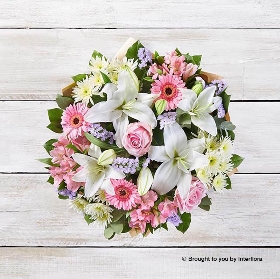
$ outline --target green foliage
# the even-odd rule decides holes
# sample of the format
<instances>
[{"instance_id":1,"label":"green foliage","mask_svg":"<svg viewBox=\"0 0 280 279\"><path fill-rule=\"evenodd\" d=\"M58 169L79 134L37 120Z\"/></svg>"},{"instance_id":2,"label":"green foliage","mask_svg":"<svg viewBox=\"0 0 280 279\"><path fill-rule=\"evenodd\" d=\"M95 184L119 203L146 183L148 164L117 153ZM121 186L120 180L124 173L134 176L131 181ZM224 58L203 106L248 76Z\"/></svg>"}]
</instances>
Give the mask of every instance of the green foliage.
<instances>
[{"instance_id":1,"label":"green foliage","mask_svg":"<svg viewBox=\"0 0 280 279\"><path fill-rule=\"evenodd\" d=\"M228 112L229 105L231 96L229 95L224 91L219 95L222 99L223 105L226 112Z\"/></svg>"},{"instance_id":2,"label":"green foliage","mask_svg":"<svg viewBox=\"0 0 280 279\"><path fill-rule=\"evenodd\" d=\"M38 159L38 161L39 161L50 166L59 166L55 164L51 161L53 159L49 158L44 158L42 159Z\"/></svg>"},{"instance_id":3,"label":"green foliage","mask_svg":"<svg viewBox=\"0 0 280 279\"><path fill-rule=\"evenodd\" d=\"M231 186L231 181L229 176L227 175L226 174L226 178L227 186L224 188L229 189L233 188Z\"/></svg>"},{"instance_id":4,"label":"green foliage","mask_svg":"<svg viewBox=\"0 0 280 279\"><path fill-rule=\"evenodd\" d=\"M60 107L58 108L65 109L69 106L69 105L74 103L74 100L71 98L66 96L58 95L57 95L56 99L57 105Z\"/></svg>"},{"instance_id":5,"label":"green foliage","mask_svg":"<svg viewBox=\"0 0 280 279\"><path fill-rule=\"evenodd\" d=\"M50 122L50 124L46 127L53 131L57 133L62 133L61 119L63 111L63 110L59 108L56 108L48 110L48 114Z\"/></svg>"},{"instance_id":6,"label":"green foliage","mask_svg":"<svg viewBox=\"0 0 280 279\"><path fill-rule=\"evenodd\" d=\"M98 57L102 58L103 56L104 55L99 52L95 50L94 50L92 54L92 56L95 60L97 56Z\"/></svg>"},{"instance_id":7,"label":"green foliage","mask_svg":"<svg viewBox=\"0 0 280 279\"><path fill-rule=\"evenodd\" d=\"M69 199L69 197L67 196L62 195L58 194L58 198L64 200Z\"/></svg>"},{"instance_id":8,"label":"green foliage","mask_svg":"<svg viewBox=\"0 0 280 279\"><path fill-rule=\"evenodd\" d=\"M87 214L84 214L84 218L88 225L94 222L94 221L95 220L91 219L91 216Z\"/></svg>"},{"instance_id":9,"label":"green foliage","mask_svg":"<svg viewBox=\"0 0 280 279\"><path fill-rule=\"evenodd\" d=\"M73 79L74 83L75 82L81 81L85 79L88 75L86 74L79 74L75 76L70 77Z\"/></svg>"},{"instance_id":10,"label":"green foliage","mask_svg":"<svg viewBox=\"0 0 280 279\"><path fill-rule=\"evenodd\" d=\"M69 144L65 147L71 149L75 151L75 153L81 153L81 152L76 146L72 144Z\"/></svg>"},{"instance_id":11,"label":"green foliage","mask_svg":"<svg viewBox=\"0 0 280 279\"><path fill-rule=\"evenodd\" d=\"M211 199L212 198L210 198L206 195L203 199L202 197L201 203L199 205L200 208L204 210L209 211L210 209L211 203L212 205Z\"/></svg>"},{"instance_id":12,"label":"green foliage","mask_svg":"<svg viewBox=\"0 0 280 279\"><path fill-rule=\"evenodd\" d=\"M157 126L153 131L153 134L152 145L159 146L163 145L164 144L163 135L163 130L159 130L161 129Z\"/></svg>"},{"instance_id":13,"label":"green foliage","mask_svg":"<svg viewBox=\"0 0 280 279\"><path fill-rule=\"evenodd\" d=\"M54 178L51 176L50 175L47 181L49 183L53 185L54 183Z\"/></svg>"},{"instance_id":14,"label":"green foliage","mask_svg":"<svg viewBox=\"0 0 280 279\"><path fill-rule=\"evenodd\" d=\"M233 131L236 127L231 121L224 121L220 124L219 128L225 130Z\"/></svg>"},{"instance_id":15,"label":"green foliage","mask_svg":"<svg viewBox=\"0 0 280 279\"><path fill-rule=\"evenodd\" d=\"M113 238L115 234L114 230L110 227L106 227L108 228L105 228L104 233L105 238L107 238L109 240Z\"/></svg>"},{"instance_id":16,"label":"green foliage","mask_svg":"<svg viewBox=\"0 0 280 279\"><path fill-rule=\"evenodd\" d=\"M234 168L238 167L242 162L243 162L244 158L236 154L233 154L231 158L231 162L232 162Z\"/></svg>"},{"instance_id":17,"label":"green foliage","mask_svg":"<svg viewBox=\"0 0 280 279\"><path fill-rule=\"evenodd\" d=\"M185 233L188 229L190 225L191 221L191 215L192 214L184 212L186 213L181 214L180 217L182 221L183 222L176 227L180 232Z\"/></svg>"},{"instance_id":18,"label":"green foliage","mask_svg":"<svg viewBox=\"0 0 280 279\"><path fill-rule=\"evenodd\" d=\"M111 213L112 217L112 222L116 222L120 220L125 214L126 213L120 210L115 210Z\"/></svg>"},{"instance_id":19,"label":"green foliage","mask_svg":"<svg viewBox=\"0 0 280 279\"><path fill-rule=\"evenodd\" d=\"M126 57L129 59L132 59L137 60L138 58L138 52L140 48L144 48L144 47L139 40L137 41L128 49L126 53Z\"/></svg>"},{"instance_id":20,"label":"green foliage","mask_svg":"<svg viewBox=\"0 0 280 279\"><path fill-rule=\"evenodd\" d=\"M125 150L122 148L117 147L116 145L107 143L102 141L98 139L92 135L88 133L85 133L86 138L92 143L101 148L101 149L105 149L105 150L109 149L113 149L116 153L121 152Z\"/></svg>"},{"instance_id":21,"label":"green foliage","mask_svg":"<svg viewBox=\"0 0 280 279\"><path fill-rule=\"evenodd\" d=\"M111 81L109 77L104 73L100 71L101 74L104 82L104 84L111 83Z\"/></svg>"},{"instance_id":22,"label":"green foliage","mask_svg":"<svg viewBox=\"0 0 280 279\"><path fill-rule=\"evenodd\" d=\"M58 141L57 139L51 139L49 140L45 143L43 147L44 147L48 154L50 154L50 151L53 150L54 147L53 144L54 143Z\"/></svg>"},{"instance_id":23,"label":"green foliage","mask_svg":"<svg viewBox=\"0 0 280 279\"><path fill-rule=\"evenodd\" d=\"M202 56L200 55L194 55L192 56L188 53L184 55L186 59L186 62L189 63L196 64L194 65L200 66Z\"/></svg>"}]
</instances>

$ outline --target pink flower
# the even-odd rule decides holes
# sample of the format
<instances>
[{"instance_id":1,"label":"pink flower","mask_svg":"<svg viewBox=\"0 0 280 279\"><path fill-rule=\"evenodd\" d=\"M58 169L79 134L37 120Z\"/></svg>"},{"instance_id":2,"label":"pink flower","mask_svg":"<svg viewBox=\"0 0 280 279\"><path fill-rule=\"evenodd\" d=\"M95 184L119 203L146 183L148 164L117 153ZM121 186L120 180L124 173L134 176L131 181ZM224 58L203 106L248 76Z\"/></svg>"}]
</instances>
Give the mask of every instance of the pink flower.
<instances>
[{"instance_id":1,"label":"pink flower","mask_svg":"<svg viewBox=\"0 0 280 279\"><path fill-rule=\"evenodd\" d=\"M79 150L83 152L84 150L89 149L90 145L90 143L88 139L84 136L80 136L75 139L72 139L73 146L74 144Z\"/></svg>"},{"instance_id":2,"label":"pink flower","mask_svg":"<svg viewBox=\"0 0 280 279\"><path fill-rule=\"evenodd\" d=\"M52 162L55 164L59 164L63 161L65 157L69 157L75 152L71 149L65 147L70 143L67 138L61 136L57 142L53 143L54 149L50 151L50 155L54 158L52 158Z\"/></svg>"},{"instance_id":3,"label":"pink flower","mask_svg":"<svg viewBox=\"0 0 280 279\"><path fill-rule=\"evenodd\" d=\"M111 182L113 186L115 193L114 195L113 195L106 193L106 198L111 205L118 209L130 210L134 207L141 203L141 199L139 194L137 190L137 186L131 182L127 181L124 179L111 179Z\"/></svg>"},{"instance_id":4,"label":"pink flower","mask_svg":"<svg viewBox=\"0 0 280 279\"><path fill-rule=\"evenodd\" d=\"M183 81L178 77L175 75L168 74L165 76L161 76L160 75L159 80L155 80L155 81L152 85L151 92L155 94L160 94L160 96L156 99L163 99L167 101L167 105L166 110L169 110L176 109L178 104L182 99L182 95L180 91L177 89L182 88L185 86L185 85Z\"/></svg>"},{"instance_id":5,"label":"pink flower","mask_svg":"<svg viewBox=\"0 0 280 279\"><path fill-rule=\"evenodd\" d=\"M64 177L63 177L67 186L67 189L73 192L76 192L80 187L85 185L85 183L83 182L77 182L73 181L72 177L81 169L81 167L79 168L75 171L71 171L64 175Z\"/></svg>"},{"instance_id":6,"label":"pink flower","mask_svg":"<svg viewBox=\"0 0 280 279\"><path fill-rule=\"evenodd\" d=\"M194 177L193 178L189 192L186 198L187 199L182 199L177 190L176 189L174 203L178 206L179 210L181 213L186 212L190 212L196 207L200 204L201 200L205 195L206 193L206 189L204 184L198 179Z\"/></svg>"},{"instance_id":7,"label":"pink flower","mask_svg":"<svg viewBox=\"0 0 280 279\"><path fill-rule=\"evenodd\" d=\"M143 208L144 208L148 209L154 206L154 202L157 200L158 196L155 191L149 190L151 191L148 191L145 195L141 196L141 201L142 199L141 206Z\"/></svg>"},{"instance_id":8,"label":"pink flower","mask_svg":"<svg viewBox=\"0 0 280 279\"><path fill-rule=\"evenodd\" d=\"M185 69L186 65L185 61L184 63L185 57L183 56L173 56L175 57L171 57L170 66L170 73L173 74L180 76L181 76Z\"/></svg>"},{"instance_id":9,"label":"pink flower","mask_svg":"<svg viewBox=\"0 0 280 279\"><path fill-rule=\"evenodd\" d=\"M172 201L166 198L165 200L158 205L158 210L159 210L162 217L166 219L171 216L175 214L177 214L177 205Z\"/></svg>"},{"instance_id":10,"label":"pink flower","mask_svg":"<svg viewBox=\"0 0 280 279\"><path fill-rule=\"evenodd\" d=\"M122 140L123 145L126 150L127 150L129 154L139 157L147 153L149 150L151 144L152 138L152 130L150 125L142 122L134 122L136 123L132 123L127 126L126 132Z\"/></svg>"},{"instance_id":11,"label":"pink flower","mask_svg":"<svg viewBox=\"0 0 280 279\"><path fill-rule=\"evenodd\" d=\"M164 60L166 64L170 64L172 59L172 58L177 57L177 54L175 50L170 53L167 53L164 58Z\"/></svg>"},{"instance_id":12,"label":"pink flower","mask_svg":"<svg viewBox=\"0 0 280 279\"><path fill-rule=\"evenodd\" d=\"M63 128L64 133L71 139L75 139L84 134L82 133L88 130L89 123L84 120L84 116L88 110L88 108L82 103L76 103L78 104L69 105L63 113L62 118L61 124Z\"/></svg>"},{"instance_id":13,"label":"pink flower","mask_svg":"<svg viewBox=\"0 0 280 279\"><path fill-rule=\"evenodd\" d=\"M198 68L198 66L194 64L190 63L188 63L183 71L183 80L186 81L188 77L189 77L195 74Z\"/></svg>"}]
</instances>

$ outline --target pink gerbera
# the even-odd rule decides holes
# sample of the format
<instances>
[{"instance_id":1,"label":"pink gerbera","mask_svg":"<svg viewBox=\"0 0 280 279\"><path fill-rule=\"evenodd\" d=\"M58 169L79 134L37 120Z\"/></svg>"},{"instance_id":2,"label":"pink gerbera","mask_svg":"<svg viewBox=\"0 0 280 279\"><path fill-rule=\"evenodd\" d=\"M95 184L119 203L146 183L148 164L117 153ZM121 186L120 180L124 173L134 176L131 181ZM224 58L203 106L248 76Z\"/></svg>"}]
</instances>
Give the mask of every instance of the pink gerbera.
<instances>
[{"instance_id":1,"label":"pink gerbera","mask_svg":"<svg viewBox=\"0 0 280 279\"><path fill-rule=\"evenodd\" d=\"M88 109L83 103L79 103L77 104L69 105L63 113L62 118L62 120L61 125L62 123L63 130L70 139L75 139L82 135L82 132L86 132L88 128L89 124L89 123L84 120L84 116L88 110Z\"/></svg>"},{"instance_id":2,"label":"pink gerbera","mask_svg":"<svg viewBox=\"0 0 280 279\"><path fill-rule=\"evenodd\" d=\"M141 199L139 194L137 190L137 186L131 182L128 181L124 179L111 179L111 182L114 188L115 194L113 195L106 193L106 198L111 205L118 209L131 210L132 208L137 206L137 204L141 203Z\"/></svg>"},{"instance_id":3,"label":"pink gerbera","mask_svg":"<svg viewBox=\"0 0 280 279\"><path fill-rule=\"evenodd\" d=\"M167 101L167 105L166 110L169 110L176 109L178 104L182 99L182 94L179 89L179 88L183 88L185 85L183 81L178 77L174 75L168 74L165 76L163 75L159 77L159 80L155 80L155 81L152 85L151 92L155 94L160 94L160 96L156 100L163 99Z\"/></svg>"}]
</instances>

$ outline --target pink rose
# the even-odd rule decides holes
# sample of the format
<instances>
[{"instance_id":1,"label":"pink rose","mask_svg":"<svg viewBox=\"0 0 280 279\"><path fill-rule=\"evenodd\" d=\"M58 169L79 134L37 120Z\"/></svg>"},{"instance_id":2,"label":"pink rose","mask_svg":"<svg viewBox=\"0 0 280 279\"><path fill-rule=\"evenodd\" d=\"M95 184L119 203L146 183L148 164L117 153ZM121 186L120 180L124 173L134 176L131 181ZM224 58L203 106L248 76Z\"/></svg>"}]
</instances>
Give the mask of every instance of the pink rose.
<instances>
[{"instance_id":1,"label":"pink rose","mask_svg":"<svg viewBox=\"0 0 280 279\"><path fill-rule=\"evenodd\" d=\"M150 125L142 122L136 122L128 125L127 128L126 132L122 140L123 145L128 152L128 153L137 157L139 157L147 153L149 150L151 144L152 138L152 130Z\"/></svg>"},{"instance_id":2,"label":"pink rose","mask_svg":"<svg viewBox=\"0 0 280 279\"><path fill-rule=\"evenodd\" d=\"M193 177L193 178L189 192L186 198L187 199L182 199L177 190L176 190L174 202L178 207L181 213L186 212L190 212L196 207L200 204L201 200L205 195L206 193L206 189L204 185L201 181L196 178Z\"/></svg>"}]
</instances>

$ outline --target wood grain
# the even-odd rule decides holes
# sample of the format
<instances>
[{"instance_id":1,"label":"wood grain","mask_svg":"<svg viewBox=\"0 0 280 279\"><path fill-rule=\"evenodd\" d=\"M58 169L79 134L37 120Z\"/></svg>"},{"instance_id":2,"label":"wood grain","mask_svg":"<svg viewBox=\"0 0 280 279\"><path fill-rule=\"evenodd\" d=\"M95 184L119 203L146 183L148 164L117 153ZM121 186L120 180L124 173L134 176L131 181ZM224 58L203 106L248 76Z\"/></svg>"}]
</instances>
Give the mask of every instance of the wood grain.
<instances>
[{"instance_id":1,"label":"wood grain","mask_svg":"<svg viewBox=\"0 0 280 279\"><path fill-rule=\"evenodd\" d=\"M81 278L85 279L98 278L114 278L118 279L143 278L188 278L199 279L203 278L216 279L246 279L250 278L261 279L278 279L280 275L279 261L280 259L280 249L249 248L245 249L236 248L234 249L225 248L219 249L203 249L199 248L195 249L169 248L160 249L146 248L117 249L111 248L104 249L98 248L93 249L87 248L0 248L0 267L1 271L0 278L7 279L38 279L53 278L66 279ZM262 258L262 262L242 262L224 261L219 262L219 258L236 259L249 257ZM188 261L189 257L196 258L217 258L217 261ZM186 261L181 260L186 257Z\"/></svg>"},{"instance_id":2,"label":"wood grain","mask_svg":"<svg viewBox=\"0 0 280 279\"><path fill-rule=\"evenodd\" d=\"M279 198L280 192L279 184L280 175L253 175L238 174L232 177L232 190L223 192L225 194L212 193L212 205L209 213L198 208L193 211L191 226L184 236L171 225L169 231L156 231L154 235L149 235L146 239L141 236L131 238L128 234L117 236L111 241L106 240L103 235L103 229L96 224L88 226L81 215L70 209L67 201L58 199L55 190L52 185L46 183L48 175L20 174L15 175L1 174L0 179L0 195L1 199L0 208L0 246L128 246L135 246L139 247L146 246L227 246L280 245L280 236L278 232L280 225L280 202Z\"/></svg>"},{"instance_id":3,"label":"wood grain","mask_svg":"<svg viewBox=\"0 0 280 279\"><path fill-rule=\"evenodd\" d=\"M56 1L39 0L41 1L14 0L12 1L1 1L0 20L0 27L3 28L138 28L236 28L279 28L279 18L280 6L279 1L275 0L266 1L264 0L237 1L233 0L224 1L220 0L209 1L201 0L194 1L174 0L163 2L158 0L150 1L146 0L140 1L135 0L129 1L96 0L92 2L70 0L66 2L61 0Z\"/></svg>"},{"instance_id":4,"label":"wood grain","mask_svg":"<svg viewBox=\"0 0 280 279\"><path fill-rule=\"evenodd\" d=\"M47 113L47 109L57 107L54 101L12 101L8 102L0 102L0 118L2 121L1 131L4 131L0 138L0 172L45 172L44 165L35 159L49 157L42 146L45 142L51 138L56 138L60 135L52 132L45 127L49 124ZM279 150L280 127L278 114L280 107L280 103L238 103L236 102L231 104L230 108L231 120L237 127L236 131L235 152L246 158L245 162L239 168L239 173L279 173L280 167L280 148Z\"/></svg>"},{"instance_id":5,"label":"wood grain","mask_svg":"<svg viewBox=\"0 0 280 279\"><path fill-rule=\"evenodd\" d=\"M109 57L113 57L117 51L130 35L140 39L143 43L153 51L158 50L162 55L178 47L181 51L193 54L203 54L202 64L203 70L224 76L229 85L229 92L234 100L280 100L280 80L278 74L280 70L280 30L247 30L242 29L238 30L180 29L149 29L103 30L80 30L70 29L62 30L58 29L52 30L9 30L0 30L1 41L0 48L0 70L1 74L0 91L0 99L5 100L17 99L40 100L53 100L63 87L71 83L71 76L88 71L87 65L93 50L97 49Z\"/></svg>"}]
</instances>

